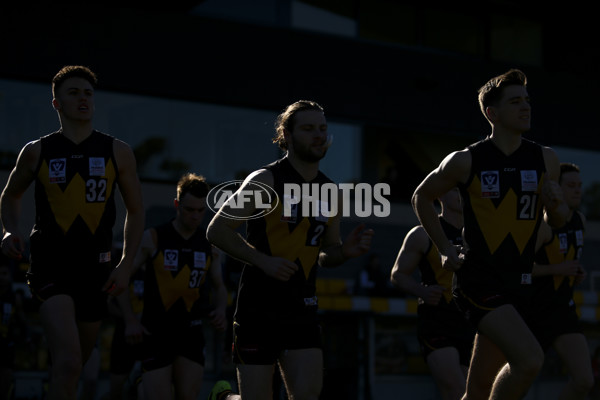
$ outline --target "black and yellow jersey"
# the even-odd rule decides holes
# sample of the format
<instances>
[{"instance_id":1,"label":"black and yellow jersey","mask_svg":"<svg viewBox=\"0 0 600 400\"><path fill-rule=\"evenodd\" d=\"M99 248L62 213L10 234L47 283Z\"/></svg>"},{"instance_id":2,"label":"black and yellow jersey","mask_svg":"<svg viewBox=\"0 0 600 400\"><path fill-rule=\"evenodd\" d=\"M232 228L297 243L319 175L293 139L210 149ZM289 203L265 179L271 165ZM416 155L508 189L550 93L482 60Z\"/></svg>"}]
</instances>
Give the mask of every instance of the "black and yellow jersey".
<instances>
[{"instance_id":1,"label":"black and yellow jersey","mask_svg":"<svg viewBox=\"0 0 600 400\"><path fill-rule=\"evenodd\" d=\"M31 253L32 271L37 263L64 263L76 258L80 263L109 263L112 245L112 231L116 215L114 198L115 188L118 177L118 168L113 152L113 137L94 130L89 137L79 144L74 143L59 131L41 138L41 153L35 176L36 221L31 234Z\"/></svg>"},{"instance_id":2,"label":"black and yellow jersey","mask_svg":"<svg viewBox=\"0 0 600 400\"><path fill-rule=\"evenodd\" d=\"M286 283L270 277L257 267L245 264L240 279L235 317L237 321L260 316L271 320L275 319L298 323L315 320L317 307L316 286L316 278L321 241L330 223L331 218L319 215L313 216L303 215L302 204L306 199L302 199L299 203L292 206L285 195L284 184L289 183L300 184L307 183L293 167L286 157L264 167L273 174L274 189L278 197L278 203L274 210L265 216L247 221L247 241L261 252L273 256L285 258L298 264L298 270ZM309 183L319 185L333 182L320 171L316 178ZM284 213L285 206L290 209L290 213ZM328 205L320 204L329 210Z\"/></svg>"},{"instance_id":3,"label":"black and yellow jersey","mask_svg":"<svg viewBox=\"0 0 600 400\"><path fill-rule=\"evenodd\" d=\"M418 266L421 274L421 283L426 286L437 285L443 286L448 290L444 293L439 305L443 307L448 305L452 300L452 290L453 272L443 269L441 264L440 255L438 249L430 239L428 248L424 256ZM445 233L450 242L455 245L462 245L462 230L450 224L444 218L439 217L440 222Z\"/></svg>"},{"instance_id":4,"label":"black and yellow jersey","mask_svg":"<svg viewBox=\"0 0 600 400\"><path fill-rule=\"evenodd\" d=\"M558 229L553 229L553 236L550 242L546 243L536 254L536 263L540 265L558 264L567 261L580 259L583 250L584 238L584 226L583 221L579 212L574 212L570 220L562 227ZM573 286L575 277L569 276L548 275L533 278L533 286L536 303L563 305L567 305L572 301L573 295Z\"/></svg>"},{"instance_id":5,"label":"black and yellow jersey","mask_svg":"<svg viewBox=\"0 0 600 400\"><path fill-rule=\"evenodd\" d=\"M151 331L164 328L173 329L177 327L185 328L191 325L201 323L201 319L207 316L210 307L208 289L206 283L206 278L212 262L212 248L205 236L205 232L200 228L188 239L183 238L175 229L171 221L155 228L157 236L156 252L146 263L143 301L142 324Z\"/></svg>"},{"instance_id":6,"label":"black and yellow jersey","mask_svg":"<svg viewBox=\"0 0 600 400\"><path fill-rule=\"evenodd\" d=\"M483 290L487 288L495 288L505 292L515 291L524 284L531 285L531 274L535 253L535 245L538 228L543 216L541 197L541 190L546 174L542 146L523 138L519 148L510 155L506 155L498 149L489 137L481 141L468 146L472 159L471 173L466 183L459 185L464 211L464 242L466 249L465 263L456 273L456 286L461 288L478 287Z\"/></svg>"}]
</instances>

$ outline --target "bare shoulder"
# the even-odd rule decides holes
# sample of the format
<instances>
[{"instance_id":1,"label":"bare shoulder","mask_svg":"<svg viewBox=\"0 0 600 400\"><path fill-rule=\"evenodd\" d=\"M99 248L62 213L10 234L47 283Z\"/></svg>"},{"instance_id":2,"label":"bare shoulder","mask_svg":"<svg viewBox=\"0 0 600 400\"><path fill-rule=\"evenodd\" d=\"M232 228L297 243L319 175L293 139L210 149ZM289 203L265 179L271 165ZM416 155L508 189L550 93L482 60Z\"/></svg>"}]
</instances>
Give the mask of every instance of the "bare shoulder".
<instances>
[{"instance_id":1,"label":"bare shoulder","mask_svg":"<svg viewBox=\"0 0 600 400\"><path fill-rule=\"evenodd\" d=\"M414 227L409 231L405 237L404 241L405 245L412 248L421 250L425 249L428 245L430 240L428 235L423 226L419 225Z\"/></svg>"},{"instance_id":2,"label":"bare shoulder","mask_svg":"<svg viewBox=\"0 0 600 400\"><path fill-rule=\"evenodd\" d=\"M130 145L127 143L117 138L115 138L113 142L113 148L116 156L119 156L133 154L133 150L132 150Z\"/></svg>"},{"instance_id":3,"label":"bare shoulder","mask_svg":"<svg viewBox=\"0 0 600 400\"><path fill-rule=\"evenodd\" d=\"M33 172L36 168L38 164L41 154L41 143L40 139L28 142L22 149L18 157L16 169L20 170L23 172Z\"/></svg>"},{"instance_id":4,"label":"bare shoulder","mask_svg":"<svg viewBox=\"0 0 600 400\"><path fill-rule=\"evenodd\" d=\"M264 168L255 171L249 174L245 179L243 184L246 185L250 182L258 182L266 184L272 186L274 182L273 173L269 170Z\"/></svg>"},{"instance_id":5,"label":"bare shoulder","mask_svg":"<svg viewBox=\"0 0 600 400\"><path fill-rule=\"evenodd\" d=\"M135 156L129 144L119 139L115 138L113 142L113 150L116 161L120 171L125 169L130 170L135 170L136 163L135 160Z\"/></svg>"}]
</instances>

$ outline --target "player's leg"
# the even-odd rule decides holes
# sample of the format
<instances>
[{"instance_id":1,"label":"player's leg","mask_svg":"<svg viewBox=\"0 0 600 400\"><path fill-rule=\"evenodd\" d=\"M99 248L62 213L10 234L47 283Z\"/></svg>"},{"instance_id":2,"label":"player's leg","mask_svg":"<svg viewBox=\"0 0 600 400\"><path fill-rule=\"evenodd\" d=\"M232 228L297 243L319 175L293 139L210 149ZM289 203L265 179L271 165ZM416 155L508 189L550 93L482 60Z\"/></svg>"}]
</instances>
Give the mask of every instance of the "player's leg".
<instances>
[{"instance_id":1,"label":"player's leg","mask_svg":"<svg viewBox=\"0 0 600 400\"><path fill-rule=\"evenodd\" d=\"M554 347L564 364L569 374L569 380L559 397L560 400L572 400L585 399L587 395L594 385L594 379L592 369L590 352L587 341L584 335L580 333L571 333L558 336L553 344Z\"/></svg>"},{"instance_id":2,"label":"player's leg","mask_svg":"<svg viewBox=\"0 0 600 400\"><path fill-rule=\"evenodd\" d=\"M195 400L198 398L203 379L204 370L204 366L196 362L180 356L175 359L173 366L173 381L176 400Z\"/></svg>"},{"instance_id":3,"label":"player's leg","mask_svg":"<svg viewBox=\"0 0 600 400\"><path fill-rule=\"evenodd\" d=\"M318 400L323 384L323 357L322 350L318 348L310 348L308 349L285 350L279 358L279 363L283 378L290 400Z\"/></svg>"},{"instance_id":4,"label":"player's leg","mask_svg":"<svg viewBox=\"0 0 600 400\"><path fill-rule=\"evenodd\" d=\"M172 372L172 365L168 365L166 366L146 371L144 371L142 378L142 382L145 400L168 400L173 399Z\"/></svg>"},{"instance_id":5,"label":"player's leg","mask_svg":"<svg viewBox=\"0 0 600 400\"><path fill-rule=\"evenodd\" d=\"M506 304L491 311L483 317L478 327L479 331L490 339L506 357L507 363L499 372L492 388L490 399L496 400L521 398L525 396L538 374L544 362L544 353L537 340L513 305Z\"/></svg>"},{"instance_id":6,"label":"player's leg","mask_svg":"<svg viewBox=\"0 0 600 400\"><path fill-rule=\"evenodd\" d=\"M273 365L252 365L238 364L236 367L237 371L239 391L243 400L259 400L270 399L273 397L272 390L272 380L274 369Z\"/></svg>"},{"instance_id":7,"label":"player's leg","mask_svg":"<svg viewBox=\"0 0 600 400\"><path fill-rule=\"evenodd\" d=\"M80 344L79 333L75 318L75 307L71 297L60 293L49 298L40 305L40 315L47 342L51 360L51 367L49 391L49 399L59 399L63 400L76 398L78 382L83 366L83 361Z\"/></svg>"},{"instance_id":8,"label":"player's leg","mask_svg":"<svg viewBox=\"0 0 600 400\"><path fill-rule=\"evenodd\" d=\"M465 392L466 371L467 367L460 364L460 358L458 350L454 347L444 347L433 351L427 356L427 363L436 384L443 400L460 400Z\"/></svg>"},{"instance_id":9,"label":"player's leg","mask_svg":"<svg viewBox=\"0 0 600 400\"><path fill-rule=\"evenodd\" d=\"M506 360L499 348L484 335L478 333L475 337L470 364L467 377L466 386L466 393L463 400L486 400L489 398L494 381L501 368L506 364Z\"/></svg>"}]
</instances>

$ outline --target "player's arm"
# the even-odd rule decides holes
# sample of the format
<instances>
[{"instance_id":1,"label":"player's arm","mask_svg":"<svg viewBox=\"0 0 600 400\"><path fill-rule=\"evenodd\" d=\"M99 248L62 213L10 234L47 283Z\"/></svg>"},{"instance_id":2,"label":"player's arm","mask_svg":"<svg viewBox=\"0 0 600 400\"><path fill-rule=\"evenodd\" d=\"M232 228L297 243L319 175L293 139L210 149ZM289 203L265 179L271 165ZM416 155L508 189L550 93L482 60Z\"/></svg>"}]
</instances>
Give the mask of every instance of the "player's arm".
<instances>
[{"instance_id":1,"label":"player's arm","mask_svg":"<svg viewBox=\"0 0 600 400\"><path fill-rule=\"evenodd\" d=\"M132 150L125 142L115 139L113 144L114 152L119 174L118 180L118 184L126 210L126 214L124 226L124 236L122 257L117 266L113 271L104 286L104 290L110 290L111 295L118 295L127 289L132 272L133 264L144 230L145 216L141 187L136 170L136 161Z\"/></svg>"},{"instance_id":2,"label":"player's arm","mask_svg":"<svg viewBox=\"0 0 600 400\"><path fill-rule=\"evenodd\" d=\"M559 159L555 151L548 147L543 147L543 153L546 170L546 175L547 179L544 179L542 190L542 202L545 213L544 217L546 222L553 228L558 228L564 225L567 221L569 210L568 206L564 200L562 190L558 182L560 173L560 166Z\"/></svg>"},{"instance_id":3,"label":"player's arm","mask_svg":"<svg viewBox=\"0 0 600 400\"><path fill-rule=\"evenodd\" d=\"M438 167L429 174L421 183L414 192L412 199L412 206L421 224L433 242L439 250L442 258L442 264L445 269L455 270L461 267L462 262L458 255L456 247L452 245L447 238L439 220L437 211L434 204L435 200L455 187L460 183L465 183L470 173L471 163L471 156L469 150L464 150L452 153L445 158Z\"/></svg>"},{"instance_id":4,"label":"player's arm","mask_svg":"<svg viewBox=\"0 0 600 400\"><path fill-rule=\"evenodd\" d=\"M227 326L227 321L226 312L228 297L227 290L222 278L222 254L217 248L213 248L211 265L209 271L211 282L211 288L212 300L215 305L215 309L210 314L211 322L216 329L223 332Z\"/></svg>"},{"instance_id":5,"label":"player's arm","mask_svg":"<svg viewBox=\"0 0 600 400\"><path fill-rule=\"evenodd\" d=\"M434 285L424 286L414 278L414 272L425 255L428 250L430 240L427 234L421 226L412 228L404 239L402 246L398 254L391 272L391 281L394 286L405 292L422 299L426 304L437 305L442 297L443 292L447 289L440 285Z\"/></svg>"},{"instance_id":6,"label":"player's arm","mask_svg":"<svg viewBox=\"0 0 600 400\"><path fill-rule=\"evenodd\" d=\"M319 256L319 264L323 267L334 267L339 265L348 259L356 257L365 254L370 250L372 238L374 234L374 230L365 228L365 224L360 224L351 231L342 242L340 238L340 230L341 214L343 197L340 192L338 199L338 211L332 219L323 236Z\"/></svg>"},{"instance_id":7,"label":"player's arm","mask_svg":"<svg viewBox=\"0 0 600 400\"><path fill-rule=\"evenodd\" d=\"M35 178L35 173L41 152L41 142L37 140L25 145L18 156L16 164L11 172L6 185L0 197L0 216L3 228L2 250L4 254L11 258L20 259L25 248L25 240L19 231L19 221L21 213L21 200L23 195Z\"/></svg>"},{"instance_id":8,"label":"player's arm","mask_svg":"<svg viewBox=\"0 0 600 400\"><path fill-rule=\"evenodd\" d=\"M286 281L297 271L298 267L294 262L280 257L273 257L259 251L237 232L246 217L251 216L256 209L256 205L251 202L237 200L248 190L250 181L260 182L273 188L273 177L271 172L267 170L259 170L248 176L239 188L217 212L209 224L207 231L207 239L214 245L236 259L261 269L265 274L279 280Z\"/></svg>"},{"instance_id":9,"label":"player's arm","mask_svg":"<svg viewBox=\"0 0 600 400\"><path fill-rule=\"evenodd\" d=\"M126 290L116 297L118 306L121 312L125 328L125 337L127 342L133 344L140 343L143 339L143 335L146 331L139 320L139 316L133 311L129 290ZM156 252L156 246L157 240L156 231L153 227L144 231L143 237L134 261L132 275L146 263Z\"/></svg>"}]
</instances>

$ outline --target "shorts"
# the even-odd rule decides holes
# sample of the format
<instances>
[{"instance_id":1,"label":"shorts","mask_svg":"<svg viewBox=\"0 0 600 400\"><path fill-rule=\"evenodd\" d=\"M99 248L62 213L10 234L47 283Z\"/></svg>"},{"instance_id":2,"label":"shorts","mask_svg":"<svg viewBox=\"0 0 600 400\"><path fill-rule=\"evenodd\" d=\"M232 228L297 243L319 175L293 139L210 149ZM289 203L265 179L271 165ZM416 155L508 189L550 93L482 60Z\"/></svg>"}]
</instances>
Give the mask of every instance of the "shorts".
<instances>
[{"instance_id":1,"label":"shorts","mask_svg":"<svg viewBox=\"0 0 600 400\"><path fill-rule=\"evenodd\" d=\"M477 327L485 315L501 306L509 304L515 307L523 319L527 322L529 319L530 310L529 310L525 295L522 296L517 294L507 293L482 292L472 293L462 289L455 289L453 292L455 302L463 313L472 326Z\"/></svg>"},{"instance_id":2,"label":"shorts","mask_svg":"<svg viewBox=\"0 0 600 400\"><path fill-rule=\"evenodd\" d=\"M576 333L583 333L578 314L577 315L576 305L573 303L559 306L549 306L544 308L536 309L536 313L530 318L529 323L530 328L539 342L542 348L545 352L552 346L557 337L565 334Z\"/></svg>"},{"instance_id":3,"label":"shorts","mask_svg":"<svg viewBox=\"0 0 600 400\"><path fill-rule=\"evenodd\" d=\"M143 339L142 352L142 367L143 373L172 365L177 357L183 357L204 366L205 362L205 344L204 329L201 324L182 328L176 328L168 324L170 330L152 330L150 334L145 334Z\"/></svg>"},{"instance_id":4,"label":"shorts","mask_svg":"<svg viewBox=\"0 0 600 400\"><path fill-rule=\"evenodd\" d=\"M418 311L417 336L423 356L426 362L428 357L433 351L443 348L450 347L456 348L459 354L461 365L469 366L475 333L475 329L465 317L458 309L452 310L445 307L435 307L424 305L420 305Z\"/></svg>"},{"instance_id":5,"label":"shorts","mask_svg":"<svg viewBox=\"0 0 600 400\"><path fill-rule=\"evenodd\" d=\"M125 335L125 326L123 320L117 320L111 344L110 355L110 364L109 369L110 373L117 375L124 375L130 373L134 366L135 362L142 359L142 344L130 344L126 342Z\"/></svg>"},{"instance_id":6,"label":"shorts","mask_svg":"<svg viewBox=\"0 0 600 400\"><path fill-rule=\"evenodd\" d=\"M322 333L320 325L316 322L300 324L294 323L279 323L272 321L266 324L254 323L243 323L236 321L233 328L233 343L232 350L234 363L238 364L261 365L273 365L285 350L292 350L314 348L322 348Z\"/></svg>"},{"instance_id":7,"label":"shorts","mask_svg":"<svg viewBox=\"0 0 600 400\"><path fill-rule=\"evenodd\" d=\"M75 308L75 316L78 321L89 322L93 322L101 320L108 316L107 307L108 294L102 290L102 286L104 285L109 274L110 270L107 268L105 273L99 276L94 281L81 277L81 279L75 276L56 278L47 277L42 275L27 273L27 280L33 299L40 304L47 300L52 296L64 294L70 296L73 300Z\"/></svg>"}]
</instances>

